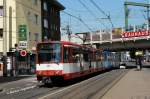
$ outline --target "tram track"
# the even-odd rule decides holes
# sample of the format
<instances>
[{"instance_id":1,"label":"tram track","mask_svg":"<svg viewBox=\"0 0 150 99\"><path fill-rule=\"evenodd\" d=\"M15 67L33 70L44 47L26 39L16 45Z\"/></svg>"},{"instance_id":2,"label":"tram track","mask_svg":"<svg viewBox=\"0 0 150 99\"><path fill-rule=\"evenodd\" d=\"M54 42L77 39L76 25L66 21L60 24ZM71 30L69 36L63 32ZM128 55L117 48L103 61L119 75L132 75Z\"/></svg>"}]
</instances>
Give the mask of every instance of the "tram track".
<instances>
[{"instance_id":1,"label":"tram track","mask_svg":"<svg viewBox=\"0 0 150 99\"><path fill-rule=\"evenodd\" d=\"M91 81L90 81L85 84L80 86L81 88L80 88L73 92L75 93L72 94L67 96L67 98L76 96L77 93L79 96L79 93L81 97L82 96L86 98L89 98L92 94L97 93L95 91L97 86L94 86L98 84L96 83L98 83L105 79L111 79L106 77L108 77L112 75L114 73L109 73L111 74L107 73L109 74L104 75L100 78L91 79L93 80ZM92 92L90 89L91 86L95 87L94 88L94 89ZM107 85L107 83L105 83L103 87ZM90 90L87 92L85 92L85 90ZM66 98L65 96L64 99ZM91 84L91 82L92 82L92 83ZM81 87L81 86L82 86L83 87ZM78 98L78 97L77 96L77 98Z\"/></svg>"},{"instance_id":2,"label":"tram track","mask_svg":"<svg viewBox=\"0 0 150 99\"><path fill-rule=\"evenodd\" d=\"M71 99L69 98L74 99L92 99L96 94L97 93L103 89L107 86L114 81L114 79L121 77L120 75L122 74L122 77L124 73L125 74L127 70L114 70L109 72L108 72L97 76L81 82L70 86L66 87L65 88L54 92L49 94L49 95L39 98L40 99L50 99L48 98L53 99Z\"/></svg>"}]
</instances>

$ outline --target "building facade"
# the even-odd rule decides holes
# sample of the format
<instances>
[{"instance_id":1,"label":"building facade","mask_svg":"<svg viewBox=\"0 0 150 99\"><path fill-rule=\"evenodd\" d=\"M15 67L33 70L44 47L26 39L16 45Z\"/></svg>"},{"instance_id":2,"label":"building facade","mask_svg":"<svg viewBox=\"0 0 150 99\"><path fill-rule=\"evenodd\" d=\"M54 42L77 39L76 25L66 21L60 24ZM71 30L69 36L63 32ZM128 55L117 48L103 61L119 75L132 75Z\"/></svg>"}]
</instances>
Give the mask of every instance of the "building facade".
<instances>
[{"instance_id":1,"label":"building facade","mask_svg":"<svg viewBox=\"0 0 150 99\"><path fill-rule=\"evenodd\" d=\"M4 51L3 44L7 44L5 49L8 53L11 49L15 48L15 43L16 45L17 43L21 50L22 49L32 50L35 47L36 43L36 42L41 41L41 5L41 1L39 0L11 0L11 3L10 0L0 0L1 15L0 22L4 24L1 24L0 27L0 31L1 35L0 40L0 52L2 52ZM3 42L5 39L5 43ZM6 37L3 36L5 35Z\"/></svg>"},{"instance_id":2,"label":"building facade","mask_svg":"<svg viewBox=\"0 0 150 99\"><path fill-rule=\"evenodd\" d=\"M0 0L0 23L1 21L0 28L0 50L1 54L2 54L4 50L7 52L11 51L10 50L15 48L15 44L17 44L20 49L25 49L31 51L36 48L36 43L41 41L45 38L53 40L60 40L61 35L60 34L60 10L62 10L65 8L56 0ZM6 46L4 49L4 45L6 45Z\"/></svg>"},{"instance_id":3,"label":"building facade","mask_svg":"<svg viewBox=\"0 0 150 99\"><path fill-rule=\"evenodd\" d=\"M65 8L56 0L0 0L0 50L0 56L5 53L10 57L12 57L12 70L21 74L27 73L27 71L31 72L31 68L35 69L35 56L34 52L37 43L43 40L46 38L49 40L60 40L60 10L62 10ZM21 55L16 54L16 52L22 52L20 51L16 51L13 55L12 52L16 50L24 50L28 51L26 57L21 57ZM3 71L7 72L7 66L4 66ZM32 54L29 53L31 52Z\"/></svg>"},{"instance_id":4,"label":"building facade","mask_svg":"<svg viewBox=\"0 0 150 99\"><path fill-rule=\"evenodd\" d=\"M56 0L41 0L42 4L41 2L42 6L41 4L42 8L42 14L41 12L42 16L42 35L43 33L42 37L42 40L46 39L51 40L59 40L61 39L60 28L60 11L65 9L63 5L62 5Z\"/></svg>"}]
</instances>

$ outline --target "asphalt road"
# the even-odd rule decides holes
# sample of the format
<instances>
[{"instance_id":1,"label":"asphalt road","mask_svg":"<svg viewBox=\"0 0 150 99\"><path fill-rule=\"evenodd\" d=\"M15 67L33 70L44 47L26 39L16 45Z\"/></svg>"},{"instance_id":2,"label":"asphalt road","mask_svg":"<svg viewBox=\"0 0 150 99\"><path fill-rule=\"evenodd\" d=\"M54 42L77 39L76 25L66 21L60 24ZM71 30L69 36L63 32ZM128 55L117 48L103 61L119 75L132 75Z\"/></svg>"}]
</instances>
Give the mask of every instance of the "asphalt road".
<instances>
[{"instance_id":1,"label":"asphalt road","mask_svg":"<svg viewBox=\"0 0 150 99\"><path fill-rule=\"evenodd\" d=\"M39 85L35 79L36 78L28 78L17 81L1 84L0 87L4 89L0 93L0 99L94 99L99 98L104 95L106 91L112 87L123 75L127 73L128 70L123 70L117 69L119 70L113 70L96 76L82 81L73 82L72 84L68 84L60 87L60 86L48 86Z\"/></svg>"},{"instance_id":2,"label":"asphalt road","mask_svg":"<svg viewBox=\"0 0 150 99\"><path fill-rule=\"evenodd\" d=\"M31 76L30 78L26 78L21 80L11 82L2 84L0 85L1 89L3 89L0 93L0 99L37 99L37 98L46 94L50 91L57 89L57 87L53 87L53 86L49 88L49 87L41 85L40 86L38 82L37 82L35 77L32 78Z\"/></svg>"}]
</instances>

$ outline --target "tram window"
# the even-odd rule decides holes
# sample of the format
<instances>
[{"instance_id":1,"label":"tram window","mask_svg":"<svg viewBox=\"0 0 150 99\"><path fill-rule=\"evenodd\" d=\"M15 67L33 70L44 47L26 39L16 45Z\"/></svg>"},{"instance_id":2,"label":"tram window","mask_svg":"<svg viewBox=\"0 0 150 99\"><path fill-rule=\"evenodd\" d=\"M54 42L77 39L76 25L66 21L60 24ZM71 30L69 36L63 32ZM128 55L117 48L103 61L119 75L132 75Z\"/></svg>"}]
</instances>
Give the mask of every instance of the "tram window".
<instances>
[{"instance_id":1,"label":"tram window","mask_svg":"<svg viewBox=\"0 0 150 99\"><path fill-rule=\"evenodd\" d=\"M78 63L80 59L80 51L77 49L73 49L72 52L72 58L74 63Z\"/></svg>"},{"instance_id":2,"label":"tram window","mask_svg":"<svg viewBox=\"0 0 150 99\"><path fill-rule=\"evenodd\" d=\"M89 57L88 53L84 53L84 61L87 61L85 62L89 61L90 57Z\"/></svg>"},{"instance_id":3,"label":"tram window","mask_svg":"<svg viewBox=\"0 0 150 99\"><path fill-rule=\"evenodd\" d=\"M68 62L69 60L69 53L67 48L64 48L64 62Z\"/></svg>"}]
</instances>

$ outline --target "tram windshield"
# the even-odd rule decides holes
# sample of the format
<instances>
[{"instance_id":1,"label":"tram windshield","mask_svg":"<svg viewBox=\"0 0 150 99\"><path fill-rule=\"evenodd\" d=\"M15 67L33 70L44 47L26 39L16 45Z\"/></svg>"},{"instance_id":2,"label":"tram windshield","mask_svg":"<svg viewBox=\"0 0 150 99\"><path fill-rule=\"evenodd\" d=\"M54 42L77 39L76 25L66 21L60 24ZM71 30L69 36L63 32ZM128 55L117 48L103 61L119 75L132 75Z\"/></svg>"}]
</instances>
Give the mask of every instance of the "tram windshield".
<instances>
[{"instance_id":1,"label":"tram windshield","mask_svg":"<svg viewBox=\"0 0 150 99\"><path fill-rule=\"evenodd\" d=\"M38 61L39 63L46 62L57 62L57 63L61 61L61 48L60 44L56 43L41 43L43 44L38 44L37 47L38 52L37 50L38 54Z\"/></svg>"}]
</instances>

